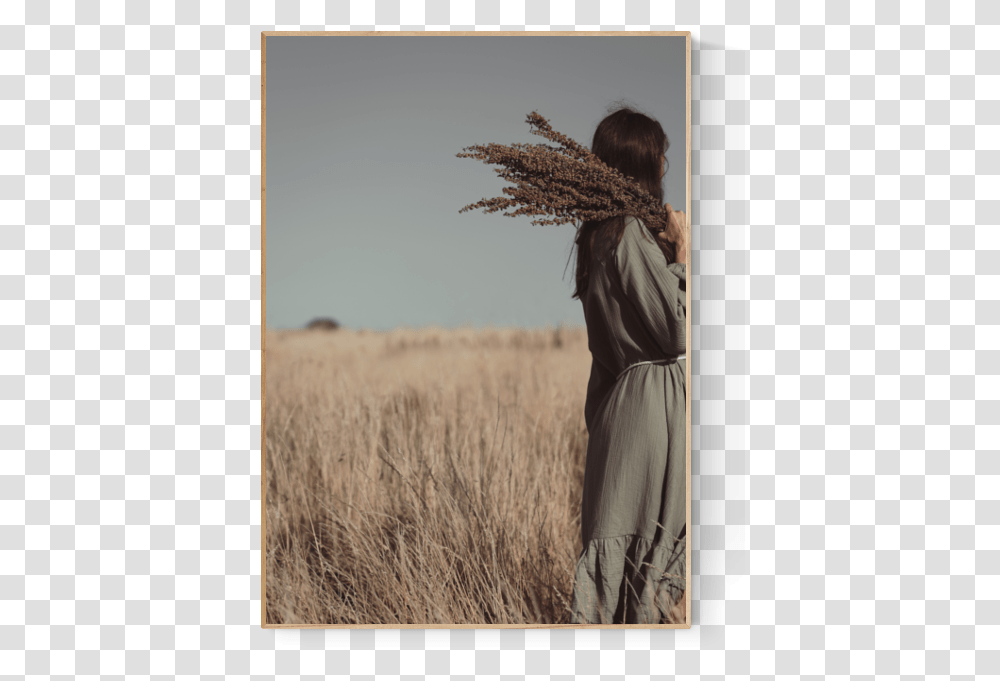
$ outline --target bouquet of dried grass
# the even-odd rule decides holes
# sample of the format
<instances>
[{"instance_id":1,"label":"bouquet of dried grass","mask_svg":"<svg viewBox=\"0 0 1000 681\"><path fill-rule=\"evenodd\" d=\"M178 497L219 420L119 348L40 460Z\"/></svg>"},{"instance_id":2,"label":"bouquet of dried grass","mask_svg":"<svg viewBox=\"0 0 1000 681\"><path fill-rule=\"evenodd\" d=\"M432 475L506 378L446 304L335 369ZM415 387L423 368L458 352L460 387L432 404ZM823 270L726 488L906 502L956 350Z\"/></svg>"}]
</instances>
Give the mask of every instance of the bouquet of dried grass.
<instances>
[{"instance_id":1,"label":"bouquet of dried grass","mask_svg":"<svg viewBox=\"0 0 1000 681\"><path fill-rule=\"evenodd\" d=\"M527 115L527 121L532 127L531 133L541 136L559 145L517 143L506 145L492 143L467 147L456 157L480 159L486 163L500 166L494 172L514 185L501 189L506 196L480 200L461 209L459 213L481 208L488 213L515 209L502 214L511 217L525 215L548 216L532 220L532 224L543 225L597 221L617 216L633 216L641 219L658 238L658 242L671 261L674 251L686 248L686 219L681 212L674 212L669 204L661 205L632 178L607 165L587 148L553 129L547 120L536 112Z\"/></svg>"}]
</instances>

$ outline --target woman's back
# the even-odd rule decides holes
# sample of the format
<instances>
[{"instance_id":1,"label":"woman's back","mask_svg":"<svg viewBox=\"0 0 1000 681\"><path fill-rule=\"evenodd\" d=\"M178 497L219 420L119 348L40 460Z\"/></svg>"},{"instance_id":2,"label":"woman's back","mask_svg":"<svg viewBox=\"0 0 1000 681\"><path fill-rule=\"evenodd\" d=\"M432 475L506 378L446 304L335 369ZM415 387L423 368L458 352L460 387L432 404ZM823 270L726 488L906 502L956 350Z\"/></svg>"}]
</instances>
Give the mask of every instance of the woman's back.
<instances>
[{"instance_id":1,"label":"woman's back","mask_svg":"<svg viewBox=\"0 0 1000 681\"><path fill-rule=\"evenodd\" d=\"M635 218L627 218L621 241L612 257L602 263L592 257L588 287L582 299L593 363L586 412L588 428L594 411L619 374L628 367L639 362L655 361L675 358L686 353L686 266L675 263L667 265L661 252L641 222Z\"/></svg>"}]
</instances>

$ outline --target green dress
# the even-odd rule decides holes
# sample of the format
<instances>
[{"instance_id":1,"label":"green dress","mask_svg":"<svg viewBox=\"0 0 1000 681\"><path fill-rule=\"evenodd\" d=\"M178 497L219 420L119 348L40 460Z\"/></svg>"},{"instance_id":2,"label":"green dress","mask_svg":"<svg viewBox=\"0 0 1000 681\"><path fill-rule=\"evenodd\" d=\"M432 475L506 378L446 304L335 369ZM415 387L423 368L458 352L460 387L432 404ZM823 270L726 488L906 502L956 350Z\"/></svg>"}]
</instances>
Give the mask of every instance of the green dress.
<instances>
[{"instance_id":1,"label":"green dress","mask_svg":"<svg viewBox=\"0 0 1000 681\"><path fill-rule=\"evenodd\" d=\"M686 266L668 263L650 233L637 218L628 218L622 239L608 264L593 259L586 293L582 296L592 362L584 415L589 433L581 519L583 550L576 566L572 605L572 623L658 623L685 589L686 507L686 392L685 375L686 331Z\"/></svg>"}]
</instances>

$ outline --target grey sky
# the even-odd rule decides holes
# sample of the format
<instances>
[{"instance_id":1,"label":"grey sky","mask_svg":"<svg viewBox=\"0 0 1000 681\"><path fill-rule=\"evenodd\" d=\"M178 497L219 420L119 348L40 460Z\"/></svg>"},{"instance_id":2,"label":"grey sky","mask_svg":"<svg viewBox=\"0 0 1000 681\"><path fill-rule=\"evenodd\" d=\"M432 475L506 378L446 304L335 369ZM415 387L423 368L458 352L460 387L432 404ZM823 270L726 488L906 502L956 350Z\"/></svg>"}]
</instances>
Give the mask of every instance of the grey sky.
<instances>
[{"instance_id":1,"label":"grey sky","mask_svg":"<svg viewBox=\"0 0 1000 681\"><path fill-rule=\"evenodd\" d=\"M573 299L572 225L534 226L527 217L512 218L458 210L482 198L500 196L505 183L484 162L454 157L464 147L481 143L546 142L530 132L525 116L535 109L558 131L589 147L595 127L615 101L624 100L661 121L670 141L664 197L681 208L685 199L685 40L680 36L274 36L267 38L267 126L266 325L278 328L300 327L316 316L330 316L351 328L389 329L399 326L536 326L585 323L580 302Z\"/></svg>"}]
</instances>

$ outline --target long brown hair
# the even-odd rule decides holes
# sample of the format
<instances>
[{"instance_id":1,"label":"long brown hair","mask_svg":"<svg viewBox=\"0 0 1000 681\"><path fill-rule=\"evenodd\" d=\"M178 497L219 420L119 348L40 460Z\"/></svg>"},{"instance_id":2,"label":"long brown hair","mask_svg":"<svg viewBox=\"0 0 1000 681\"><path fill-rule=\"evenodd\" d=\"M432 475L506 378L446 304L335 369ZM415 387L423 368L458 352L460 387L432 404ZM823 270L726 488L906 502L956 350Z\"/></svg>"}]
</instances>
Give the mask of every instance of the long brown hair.
<instances>
[{"instance_id":1,"label":"long brown hair","mask_svg":"<svg viewBox=\"0 0 1000 681\"><path fill-rule=\"evenodd\" d=\"M628 106L621 106L600 121L594 133L591 151L607 165L634 179L646 191L661 203L663 199L661 161L669 147L669 141L660 123ZM580 298L586 292L592 259L607 260L622 238L626 221L623 216L600 221L584 221L577 231L575 242L577 250L575 298ZM666 225L648 225L652 227L661 227Z\"/></svg>"}]
</instances>

